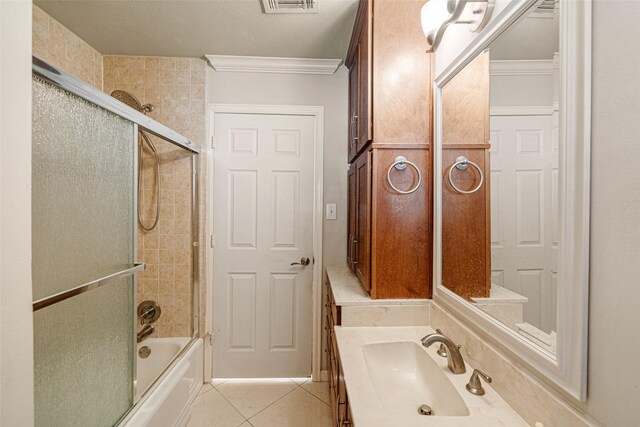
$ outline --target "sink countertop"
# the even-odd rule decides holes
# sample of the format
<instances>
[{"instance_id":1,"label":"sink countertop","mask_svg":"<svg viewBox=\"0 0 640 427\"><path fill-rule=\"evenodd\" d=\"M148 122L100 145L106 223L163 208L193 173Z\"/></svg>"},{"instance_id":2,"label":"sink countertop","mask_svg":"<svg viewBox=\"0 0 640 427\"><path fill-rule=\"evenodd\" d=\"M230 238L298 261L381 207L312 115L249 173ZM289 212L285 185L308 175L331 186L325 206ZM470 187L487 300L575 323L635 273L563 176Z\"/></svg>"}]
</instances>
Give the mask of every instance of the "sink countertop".
<instances>
[{"instance_id":1,"label":"sink countertop","mask_svg":"<svg viewBox=\"0 0 640 427\"><path fill-rule=\"evenodd\" d=\"M335 301L337 306L362 306L373 305L377 306L388 305L423 305L430 304L431 299L371 299L362 287L358 279L352 271L346 266L329 266L325 268L329 280Z\"/></svg>"},{"instance_id":2,"label":"sink countertop","mask_svg":"<svg viewBox=\"0 0 640 427\"><path fill-rule=\"evenodd\" d=\"M473 370L468 364L466 374L456 375L450 372L447 366L447 359L436 355L438 344L424 350L443 370L469 409L470 416L422 416L415 412L406 414L406 418L385 411L368 373L362 347L367 344L391 342L414 342L421 345L420 338L435 331L429 326L412 327L336 327L335 332L354 424L357 427L417 427L428 426L441 427L487 426L524 427L528 425L489 385L483 382L486 392L485 396L475 396L468 392L465 387Z\"/></svg>"}]
</instances>

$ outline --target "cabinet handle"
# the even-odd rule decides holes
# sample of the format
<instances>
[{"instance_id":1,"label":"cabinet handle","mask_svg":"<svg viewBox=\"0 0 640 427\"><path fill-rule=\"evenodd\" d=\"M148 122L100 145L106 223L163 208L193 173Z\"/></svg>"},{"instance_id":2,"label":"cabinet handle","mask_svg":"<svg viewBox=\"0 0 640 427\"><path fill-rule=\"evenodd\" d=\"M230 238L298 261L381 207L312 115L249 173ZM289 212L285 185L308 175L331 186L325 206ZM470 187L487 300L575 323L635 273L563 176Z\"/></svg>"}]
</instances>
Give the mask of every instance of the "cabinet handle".
<instances>
[{"instance_id":1,"label":"cabinet handle","mask_svg":"<svg viewBox=\"0 0 640 427\"><path fill-rule=\"evenodd\" d=\"M353 255L352 255L352 259L351 264L355 266L358 262L357 257L353 257ZM354 238L352 241L352 248L357 248L358 241ZM352 251L352 254L355 252L356 251ZM355 246L353 246L353 245L357 245Z\"/></svg>"},{"instance_id":2,"label":"cabinet handle","mask_svg":"<svg viewBox=\"0 0 640 427\"><path fill-rule=\"evenodd\" d=\"M354 127L355 124L357 124L358 116L354 114L352 117L351 122L351 133L352 137L351 142L352 145L358 141L357 130L357 126Z\"/></svg>"}]
</instances>

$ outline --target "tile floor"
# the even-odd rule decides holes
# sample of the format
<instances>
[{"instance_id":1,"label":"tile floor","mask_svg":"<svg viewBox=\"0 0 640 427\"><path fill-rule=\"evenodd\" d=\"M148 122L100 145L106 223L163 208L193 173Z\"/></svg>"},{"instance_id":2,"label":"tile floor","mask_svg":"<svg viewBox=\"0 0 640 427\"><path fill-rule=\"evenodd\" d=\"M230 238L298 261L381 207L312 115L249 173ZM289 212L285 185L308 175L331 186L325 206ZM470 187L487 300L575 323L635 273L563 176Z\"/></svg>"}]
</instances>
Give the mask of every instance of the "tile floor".
<instances>
[{"instance_id":1,"label":"tile floor","mask_svg":"<svg viewBox=\"0 0 640 427\"><path fill-rule=\"evenodd\" d=\"M301 426L312 427L332 427L329 388L327 382L315 383L308 379L279 379L275 380L214 380L214 384L205 384L200 391L191 408L191 418L186 427L297 427Z\"/></svg>"}]
</instances>

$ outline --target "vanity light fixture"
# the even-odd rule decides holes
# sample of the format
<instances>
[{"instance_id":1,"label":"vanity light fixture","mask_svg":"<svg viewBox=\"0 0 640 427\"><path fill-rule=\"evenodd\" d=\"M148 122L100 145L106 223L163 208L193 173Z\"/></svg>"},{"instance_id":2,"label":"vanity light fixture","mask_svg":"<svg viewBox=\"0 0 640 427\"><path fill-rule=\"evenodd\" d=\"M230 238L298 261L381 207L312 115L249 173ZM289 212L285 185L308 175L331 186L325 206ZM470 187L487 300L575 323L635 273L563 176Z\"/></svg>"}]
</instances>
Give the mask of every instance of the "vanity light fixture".
<instances>
[{"instance_id":1,"label":"vanity light fixture","mask_svg":"<svg viewBox=\"0 0 640 427\"><path fill-rule=\"evenodd\" d=\"M442 38L447 27L451 24L469 24L468 28L470 32L479 32L486 26L492 14L495 0L429 0L423 6L421 10L421 24L429 45L427 52L435 52Z\"/></svg>"}]
</instances>

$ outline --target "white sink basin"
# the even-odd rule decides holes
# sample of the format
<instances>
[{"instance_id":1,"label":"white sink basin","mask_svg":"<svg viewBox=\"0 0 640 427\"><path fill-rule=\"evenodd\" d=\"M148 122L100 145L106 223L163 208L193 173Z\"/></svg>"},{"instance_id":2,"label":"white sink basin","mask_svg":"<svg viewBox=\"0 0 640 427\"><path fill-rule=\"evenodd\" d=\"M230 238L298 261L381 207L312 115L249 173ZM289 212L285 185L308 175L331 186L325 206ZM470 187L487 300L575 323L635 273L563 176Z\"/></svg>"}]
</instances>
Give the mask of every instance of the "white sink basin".
<instances>
[{"instance_id":1,"label":"white sink basin","mask_svg":"<svg viewBox=\"0 0 640 427\"><path fill-rule=\"evenodd\" d=\"M469 416L469 410L463 399L440 367L416 342L391 342L367 344L362 346L364 358L369 377L384 409L400 415L417 414L420 406L425 404L431 407L434 416Z\"/></svg>"}]
</instances>

